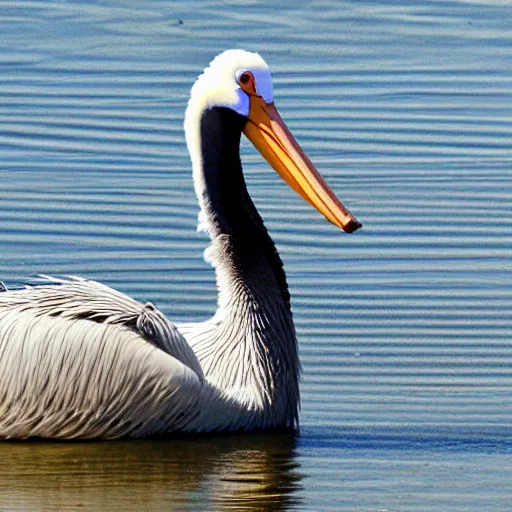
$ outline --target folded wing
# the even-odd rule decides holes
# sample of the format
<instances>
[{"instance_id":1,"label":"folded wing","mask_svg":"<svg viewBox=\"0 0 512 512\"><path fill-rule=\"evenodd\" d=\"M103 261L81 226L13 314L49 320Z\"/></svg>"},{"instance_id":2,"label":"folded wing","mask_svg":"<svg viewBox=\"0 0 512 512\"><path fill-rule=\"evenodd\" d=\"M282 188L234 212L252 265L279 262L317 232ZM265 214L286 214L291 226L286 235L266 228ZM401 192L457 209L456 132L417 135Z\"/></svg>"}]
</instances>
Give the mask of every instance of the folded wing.
<instances>
[{"instance_id":1,"label":"folded wing","mask_svg":"<svg viewBox=\"0 0 512 512\"><path fill-rule=\"evenodd\" d=\"M84 438L100 437L107 438L126 436L140 437L167 433L181 429L197 415L197 401L204 382L200 366L192 350L170 321L151 304L143 305L125 295L93 281L67 280L26 289L0 292L0 436L19 438L33 437Z\"/></svg>"}]
</instances>

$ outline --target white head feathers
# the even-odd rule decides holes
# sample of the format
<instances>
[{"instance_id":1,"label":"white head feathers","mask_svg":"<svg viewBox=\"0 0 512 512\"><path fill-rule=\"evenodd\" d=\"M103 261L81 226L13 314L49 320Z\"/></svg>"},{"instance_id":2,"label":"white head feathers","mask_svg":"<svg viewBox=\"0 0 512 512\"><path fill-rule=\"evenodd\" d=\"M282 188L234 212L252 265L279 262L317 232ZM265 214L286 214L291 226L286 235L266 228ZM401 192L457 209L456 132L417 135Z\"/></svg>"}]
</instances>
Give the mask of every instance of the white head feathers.
<instances>
[{"instance_id":1,"label":"white head feathers","mask_svg":"<svg viewBox=\"0 0 512 512\"><path fill-rule=\"evenodd\" d=\"M257 92L268 104L273 101L272 81L270 71L266 63L258 54L236 49L225 51L216 57L198 78L191 90L191 94L186 116L190 115L188 110L202 110L216 106L221 106L230 108L242 115L247 116L249 111L249 100L247 94L242 91L237 80L244 71L250 71L255 79Z\"/></svg>"}]
</instances>

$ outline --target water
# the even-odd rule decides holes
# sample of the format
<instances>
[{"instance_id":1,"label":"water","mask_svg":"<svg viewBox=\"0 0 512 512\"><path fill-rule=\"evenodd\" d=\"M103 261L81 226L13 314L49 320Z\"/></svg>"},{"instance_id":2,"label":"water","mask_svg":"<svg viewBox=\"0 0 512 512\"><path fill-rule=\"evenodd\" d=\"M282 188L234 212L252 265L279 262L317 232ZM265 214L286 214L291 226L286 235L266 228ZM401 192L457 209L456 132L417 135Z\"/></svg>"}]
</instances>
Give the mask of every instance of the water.
<instances>
[{"instance_id":1,"label":"water","mask_svg":"<svg viewBox=\"0 0 512 512\"><path fill-rule=\"evenodd\" d=\"M512 70L510 63L512 12L508 1L376 2L142 2L113 0L106 2L0 1L0 257L1 279L15 284L40 273L80 275L103 281L143 301L152 301L175 321L205 319L214 312L216 300L212 269L201 258L207 241L196 233L197 211L181 124L191 83L214 55L227 48L238 47L259 51L273 68L276 104L298 140L337 193L364 224L362 232L344 236L292 192L274 174L247 143L242 154L249 188L283 257L288 276L303 365L301 432L299 437L256 436L112 443L3 443L0 447L0 508L8 510L191 510L504 511L512 504L512 164Z\"/></svg>"}]
</instances>

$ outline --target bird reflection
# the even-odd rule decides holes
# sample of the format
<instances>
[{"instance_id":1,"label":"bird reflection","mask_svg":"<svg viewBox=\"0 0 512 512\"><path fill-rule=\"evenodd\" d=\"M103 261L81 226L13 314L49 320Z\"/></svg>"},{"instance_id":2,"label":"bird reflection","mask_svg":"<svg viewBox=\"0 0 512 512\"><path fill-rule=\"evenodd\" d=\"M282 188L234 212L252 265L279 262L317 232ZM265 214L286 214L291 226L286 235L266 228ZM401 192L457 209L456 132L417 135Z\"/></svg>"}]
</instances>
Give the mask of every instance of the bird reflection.
<instances>
[{"instance_id":1,"label":"bird reflection","mask_svg":"<svg viewBox=\"0 0 512 512\"><path fill-rule=\"evenodd\" d=\"M3 483L0 493L0 501L10 510L30 509L51 510L94 510L120 509L126 512L133 510L195 510L280 511L293 510L300 504L301 472L295 456L296 438L290 434L219 436L204 438L130 442L71 443L67 444L42 442L22 443L13 442L0 445L0 471Z\"/></svg>"}]
</instances>

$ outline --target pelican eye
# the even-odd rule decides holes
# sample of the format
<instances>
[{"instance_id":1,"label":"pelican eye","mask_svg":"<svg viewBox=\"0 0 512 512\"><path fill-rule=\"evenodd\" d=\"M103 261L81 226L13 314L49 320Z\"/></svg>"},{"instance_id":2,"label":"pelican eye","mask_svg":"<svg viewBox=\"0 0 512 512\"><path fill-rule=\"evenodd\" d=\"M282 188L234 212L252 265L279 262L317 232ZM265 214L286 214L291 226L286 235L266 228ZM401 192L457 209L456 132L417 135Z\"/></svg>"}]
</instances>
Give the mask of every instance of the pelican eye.
<instances>
[{"instance_id":1,"label":"pelican eye","mask_svg":"<svg viewBox=\"0 0 512 512\"><path fill-rule=\"evenodd\" d=\"M238 83L243 91L249 95L257 95L256 88L256 84L254 76L251 72L245 71L238 77Z\"/></svg>"},{"instance_id":2,"label":"pelican eye","mask_svg":"<svg viewBox=\"0 0 512 512\"><path fill-rule=\"evenodd\" d=\"M240 83L246 84L247 83L251 80L251 76L248 72L244 73L240 76Z\"/></svg>"}]
</instances>

